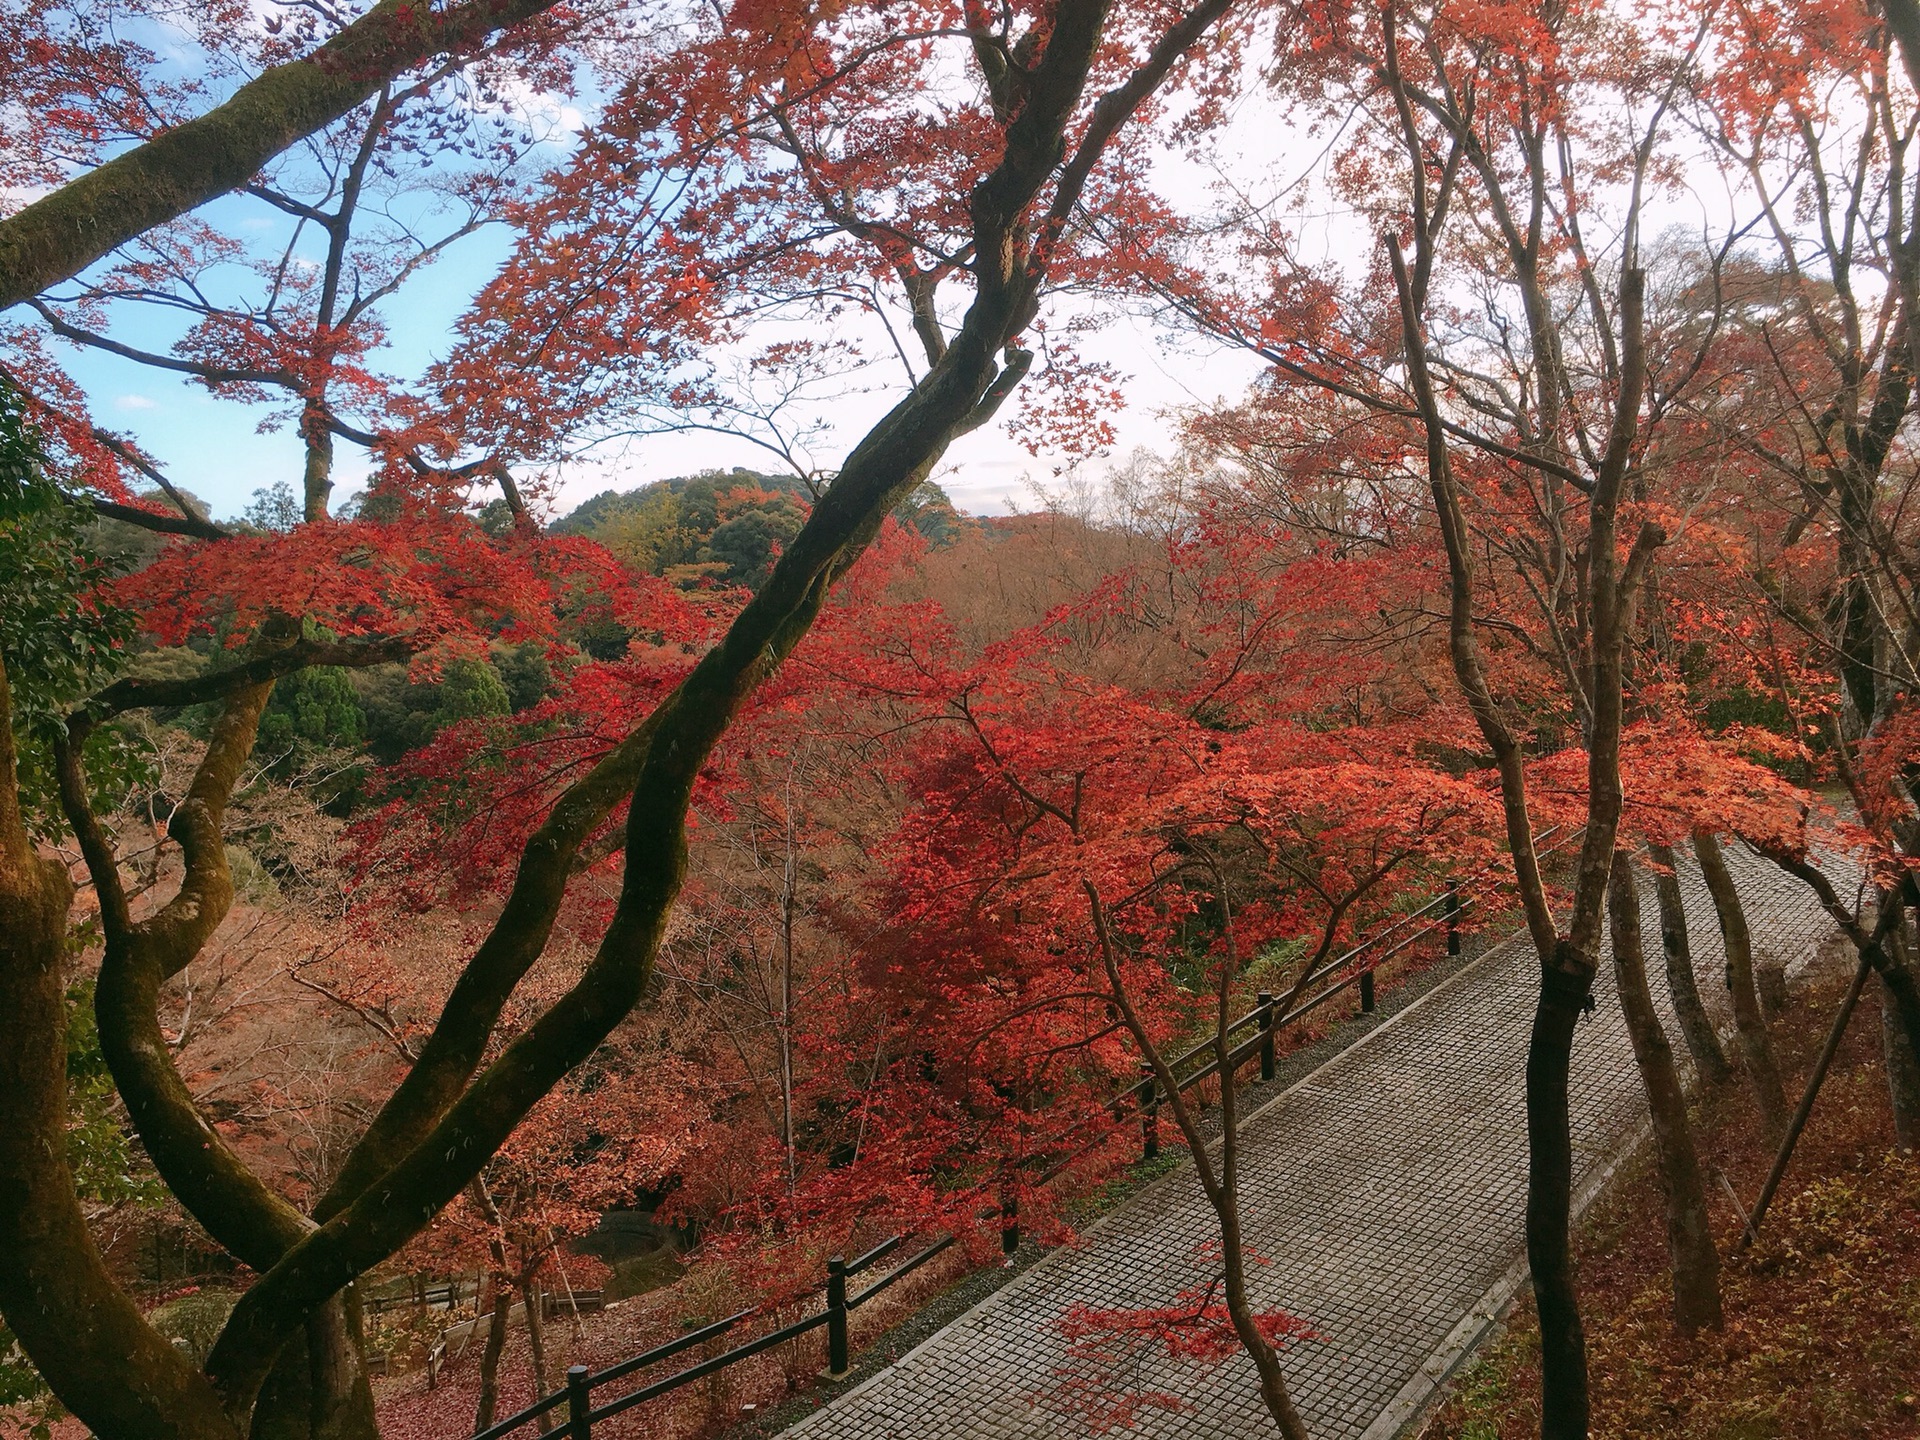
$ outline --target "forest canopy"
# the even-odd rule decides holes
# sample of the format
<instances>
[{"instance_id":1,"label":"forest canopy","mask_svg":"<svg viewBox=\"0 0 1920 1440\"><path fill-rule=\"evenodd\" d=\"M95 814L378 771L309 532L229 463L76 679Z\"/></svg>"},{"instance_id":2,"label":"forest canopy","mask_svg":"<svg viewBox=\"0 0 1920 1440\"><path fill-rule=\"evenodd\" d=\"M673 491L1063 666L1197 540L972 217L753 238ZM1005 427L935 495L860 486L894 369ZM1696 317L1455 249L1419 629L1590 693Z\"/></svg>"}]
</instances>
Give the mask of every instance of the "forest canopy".
<instances>
[{"instance_id":1,"label":"forest canopy","mask_svg":"<svg viewBox=\"0 0 1920 1440\"><path fill-rule=\"evenodd\" d=\"M1027 0L1010 4L397 0L339 5L20 0L0 12L0 1330L0 1423L126 1440L368 1440L412 1432L378 1379L437 1343L385 1315L437 1285L488 1329L463 1425L498 1418L507 1332L522 1328L534 1394L561 1385L550 1295L633 1283L664 1336L713 1320L725 1294L766 1323L811 1299L825 1261L899 1235L940 1238L955 1276L1029 1237L1065 1241L1166 1115L1220 1231L1177 1303L1073 1318L1094 1353L1116 1335L1211 1363L1244 1353L1278 1434L1308 1434L1284 1361L1309 1324L1254 1297L1233 1086L1175 1074L1182 1051L1231 1078L1273 1056L1234 1051L1234 1016L1287 1016L1323 982L1375 986L1364 944L1472 894L1471 926L1530 945L1525 1247L1538 1326L1541 1434L1586 1437L1595 1411L1574 1262L1573 1054L1607 964L1653 1127L1675 1332L1725 1327L1723 1249L1686 1081L1744 1085L1784 1172L1827 1064L1796 1111L1771 1039L1784 983L1755 952L1727 855L1751 857L1829 917L1854 975L1827 1060L1863 992L1878 997L1895 1140L1919 1136L1920 580L1913 370L1920 339L1920 11L1911 0L1698 4ZM1698 872L1723 930L1732 1029L1716 1033L1672 925L1679 864ZM1058 481L1027 514L969 515L951 501L989 446L1013 443ZM218 502L252 433L276 437L286 469ZM1069 1398L1099 1428L1140 1411L1111 1376ZM1159 448L1115 457L1128 402L1157 416ZM1173 405L1140 389L1144 332L1183 389ZM1435 943L1381 963L1384 986L1449 961ZM1648 996L1649 950L1682 1033L1676 1048ZM1639 884L1657 890L1662 945L1640 937ZM193 400L181 425L124 376Z\"/></svg>"}]
</instances>

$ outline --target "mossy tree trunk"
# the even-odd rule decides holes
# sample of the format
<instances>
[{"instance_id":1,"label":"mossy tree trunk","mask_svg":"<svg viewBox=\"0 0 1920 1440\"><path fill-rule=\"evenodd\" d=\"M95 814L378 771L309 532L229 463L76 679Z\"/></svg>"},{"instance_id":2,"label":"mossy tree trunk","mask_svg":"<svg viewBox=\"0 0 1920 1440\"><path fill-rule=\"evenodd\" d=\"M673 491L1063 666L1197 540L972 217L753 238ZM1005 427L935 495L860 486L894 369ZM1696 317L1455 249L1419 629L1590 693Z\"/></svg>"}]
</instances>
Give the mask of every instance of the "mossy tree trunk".
<instances>
[{"instance_id":1,"label":"mossy tree trunk","mask_svg":"<svg viewBox=\"0 0 1920 1440\"><path fill-rule=\"evenodd\" d=\"M499 29L516 25L551 9L556 0L461 0L449 5L424 5L412 0L384 0L308 55L270 67L210 112L157 134L0 221L0 309L13 306L72 277L129 240L244 185L276 154L344 116L376 92L385 80L441 53L469 48Z\"/></svg>"}]
</instances>

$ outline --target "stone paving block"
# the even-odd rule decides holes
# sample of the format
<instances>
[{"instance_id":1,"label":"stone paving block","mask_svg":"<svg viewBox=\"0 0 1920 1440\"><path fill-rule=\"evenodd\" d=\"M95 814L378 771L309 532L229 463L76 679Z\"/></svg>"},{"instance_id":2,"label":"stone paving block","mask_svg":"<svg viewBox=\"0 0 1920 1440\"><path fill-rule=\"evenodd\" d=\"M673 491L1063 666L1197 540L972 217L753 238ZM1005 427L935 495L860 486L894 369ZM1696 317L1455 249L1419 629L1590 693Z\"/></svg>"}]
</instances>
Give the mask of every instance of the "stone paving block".
<instances>
[{"instance_id":1,"label":"stone paving block","mask_svg":"<svg viewBox=\"0 0 1920 1440\"><path fill-rule=\"evenodd\" d=\"M1538 966L1523 933L1496 947L1242 1122L1246 1243L1272 1263L1251 1267L1254 1303L1300 1316L1318 1335L1283 1352L1288 1379L1315 1440L1378 1440L1451 1364L1521 1260L1526 1161L1523 1077ZM1085 1433L1045 1401L1057 1396L1066 1347L1058 1321L1069 1305L1161 1305L1205 1277L1194 1257L1218 1227L1187 1166L1180 1168L1090 1229L1081 1245L1054 1253L881 1373L785 1432L793 1440L1018 1440ZM1593 1187L1645 1122L1645 1105L1607 962L1596 986L1597 1007L1576 1035L1572 1088L1577 1187ZM1153 1355L1143 1358L1133 1383L1183 1397L1181 1410L1145 1410L1131 1433L1147 1440L1237 1440L1274 1434L1245 1355L1208 1368ZM1730 845L1757 950L1802 967L1834 928L1802 884ZM1682 863L1694 963L1708 1007L1724 1030L1730 1022L1718 925L1696 870ZM1654 886L1642 884L1654 997L1683 1057L1660 969Z\"/></svg>"}]
</instances>

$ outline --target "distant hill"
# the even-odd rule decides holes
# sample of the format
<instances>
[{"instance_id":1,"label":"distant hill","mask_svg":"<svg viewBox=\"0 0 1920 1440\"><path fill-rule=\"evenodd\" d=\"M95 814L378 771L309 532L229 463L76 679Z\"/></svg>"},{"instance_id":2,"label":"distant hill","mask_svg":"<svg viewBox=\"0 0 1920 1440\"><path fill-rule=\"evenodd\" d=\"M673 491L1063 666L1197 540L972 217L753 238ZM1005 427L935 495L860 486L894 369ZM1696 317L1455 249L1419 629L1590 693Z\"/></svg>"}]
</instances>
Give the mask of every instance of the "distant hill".
<instances>
[{"instance_id":1,"label":"distant hill","mask_svg":"<svg viewBox=\"0 0 1920 1440\"><path fill-rule=\"evenodd\" d=\"M601 491L549 527L552 534L589 536L603 543L633 566L687 585L710 583L755 588L765 579L779 550L797 534L813 498L803 484L792 475L773 475L739 468L664 479L627 491ZM939 486L929 483L921 485L896 511L897 517L939 546L951 542L965 523Z\"/></svg>"},{"instance_id":2,"label":"distant hill","mask_svg":"<svg viewBox=\"0 0 1920 1440\"><path fill-rule=\"evenodd\" d=\"M774 475L737 467L727 471L713 470L659 480L626 491L608 490L598 493L549 526L549 533L591 535L616 517L659 503L663 497L681 497L691 490L718 493L729 489L748 488L791 495L803 501L810 498L803 484L793 475Z\"/></svg>"}]
</instances>

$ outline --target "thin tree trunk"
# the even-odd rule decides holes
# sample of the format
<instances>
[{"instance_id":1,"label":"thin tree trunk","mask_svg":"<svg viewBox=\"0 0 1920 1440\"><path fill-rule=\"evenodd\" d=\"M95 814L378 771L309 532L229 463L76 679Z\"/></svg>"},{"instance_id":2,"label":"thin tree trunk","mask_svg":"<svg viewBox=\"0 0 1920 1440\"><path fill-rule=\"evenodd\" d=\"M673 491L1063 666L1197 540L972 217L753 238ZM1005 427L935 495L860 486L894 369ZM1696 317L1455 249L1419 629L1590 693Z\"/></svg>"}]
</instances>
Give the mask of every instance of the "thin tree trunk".
<instances>
[{"instance_id":1,"label":"thin tree trunk","mask_svg":"<svg viewBox=\"0 0 1920 1440\"><path fill-rule=\"evenodd\" d=\"M1217 998L1214 1051L1221 1075L1222 1143L1218 1169L1209 1157L1207 1139L1168 1066L1135 1009L1116 960L1114 941L1098 891L1091 881L1082 880L1110 991L1110 998L1139 1047L1189 1146L1197 1180L1220 1225L1225 1302L1237 1337L1256 1367L1263 1402L1285 1440L1310 1440L1310 1435L1291 1397L1277 1353L1259 1328L1245 1285L1245 1255L1238 1200L1237 1100L1227 1038L1228 1002L1232 977L1239 969L1224 886L1221 894L1229 956L1222 968Z\"/></svg>"},{"instance_id":2,"label":"thin tree trunk","mask_svg":"<svg viewBox=\"0 0 1920 1440\"><path fill-rule=\"evenodd\" d=\"M508 1332L513 1295L512 1289L499 1274L490 1277L491 1299L489 1328L479 1367L480 1389L473 1426L475 1434L494 1424L498 1400L498 1371Z\"/></svg>"},{"instance_id":3,"label":"thin tree trunk","mask_svg":"<svg viewBox=\"0 0 1920 1440\"><path fill-rule=\"evenodd\" d=\"M1658 1166L1666 1201L1667 1236L1673 1283L1673 1321L1681 1333L1691 1335L1704 1327L1718 1329L1723 1323L1718 1257L1710 1230L1706 1190L1692 1135L1685 1097L1671 1046L1655 1012L1645 969L1640 899L1631 861L1625 850L1616 850L1610 883L1609 900L1615 975L1623 1014L1649 1105Z\"/></svg>"},{"instance_id":4,"label":"thin tree trunk","mask_svg":"<svg viewBox=\"0 0 1920 1440\"><path fill-rule=\"evenodd\" d=\"M1881 1033L1896 1143L1901 1149L1910 1151L1920 1147L1920 1065L1911 1046L1896 1003L1883 984L1880 990Z\"/></svg>"},{"instance_id":5,"label":"thin tree trunk","mask_svg":"<svg viewBox=\"0 0 1920 1440\"><path fill-rule=\"evenodd\" d=\"M545 1346L544 1318L540 1311L538 1291L530 1274L522 1277L518 1285L525 1313L525 1321L529 1338L531 1366L535 1398L541 1398L550 1393ZM552 1412L547 1412L538 1418L538 1426L541 1434L549 1433L554 1423Z\"/></svg>"},{"instance_id":6,"label":"thin tree trunk","mask_svg":"<svg viewBox=\"0 0 1920 1440\"><path fill-rule=\"evenodd\" d=\"M1694 848L1717 913L1724 942L1726 970L1741 1057L1770 1135L1776 1140L1783 1134L1790 1114L1781 1077L1758 1000L1753 978L1751 939L1741 902L1716 837L1704 830L1695 835Z\"/></svg>"},{"instance_id":7,"label":"thin tree trunk","mask_svg":"<svg viewBox=\"0 0 1920 1440\"><path fill-rule=\"evenodd\" d=\"M797 882L797 846L792 817L792 787L790 770L787 791L787 826L781 897L781 1009L779 1025L783 1141L786 1165L788 1192L792 1196L797 1183L797 1151L794 1120L794 1069L792 1044L794 995L794 931Z\"/></svg>"},{"instance_id":8,"label":"thin tree trunk","mask_svg":"<svg viewBox=\"0 0 1920 1440\"><path fill-rule=\"evenodd\" d=\"M1655 873L1667 982L1673 1005L1688 1051L1701 1077L1710 1084L1723 1084L1733 1073L1698 989L1690 948L1690 936L1676 867L1677 859L1671 847L1649 843L1650 856L1662 868Z\"/></svg>"},{"instance_id":9,"label":"thin tree trunk","mask_svg":"<svg viewBox=\"0 0 1920 1440\"><path fill-rule=\"evenodd\" d=\"M301 432L306 447L302 483L303 516L308 523L326 520L328 513L328 501L333 485L334 444L324 405L318 399L309 399L303 410Z\"/></svg>"},{"instance_id":10,"label":"thin tree trunk","mask_svg":"<svg viewBox=\"0 0 1920 1440\"><path fill-rule=\"evenodd\" d=\"M1229 1063L1230 1048L1227 1042L1225 996L1237 963L1222 966L1221 1003L1214 1049L1220 1065L1222 1137L1220 1194L1214 1206L1221 1228L1227 1305L1236 1333L1255 1364L1263 1401L1285 1440L1309 1440L1309 1432L1292 1399L1277 1353L1261 1332L1245 1286L1245 1257L1238 1193L1239 1160L1236 1077Z\"/></svg>"},{"instance_id":11,"label":"thin tree trunk","mask_svg":"<svg viewBox=\"0 0 1920 1440\"><path fill-rule=\"evenodd\" d=\"M1809 1075L1799 1104L1788 1125L1776 1152L1774 1160L1736 1248L1736 1255L1754 1238L1791 1160L1796 1146L1846 1031L1872 968L1871 961L1863 955L1857 964L1855 975L1829 1029L1827 1040Z\"/></svg>"}]
</instances>

